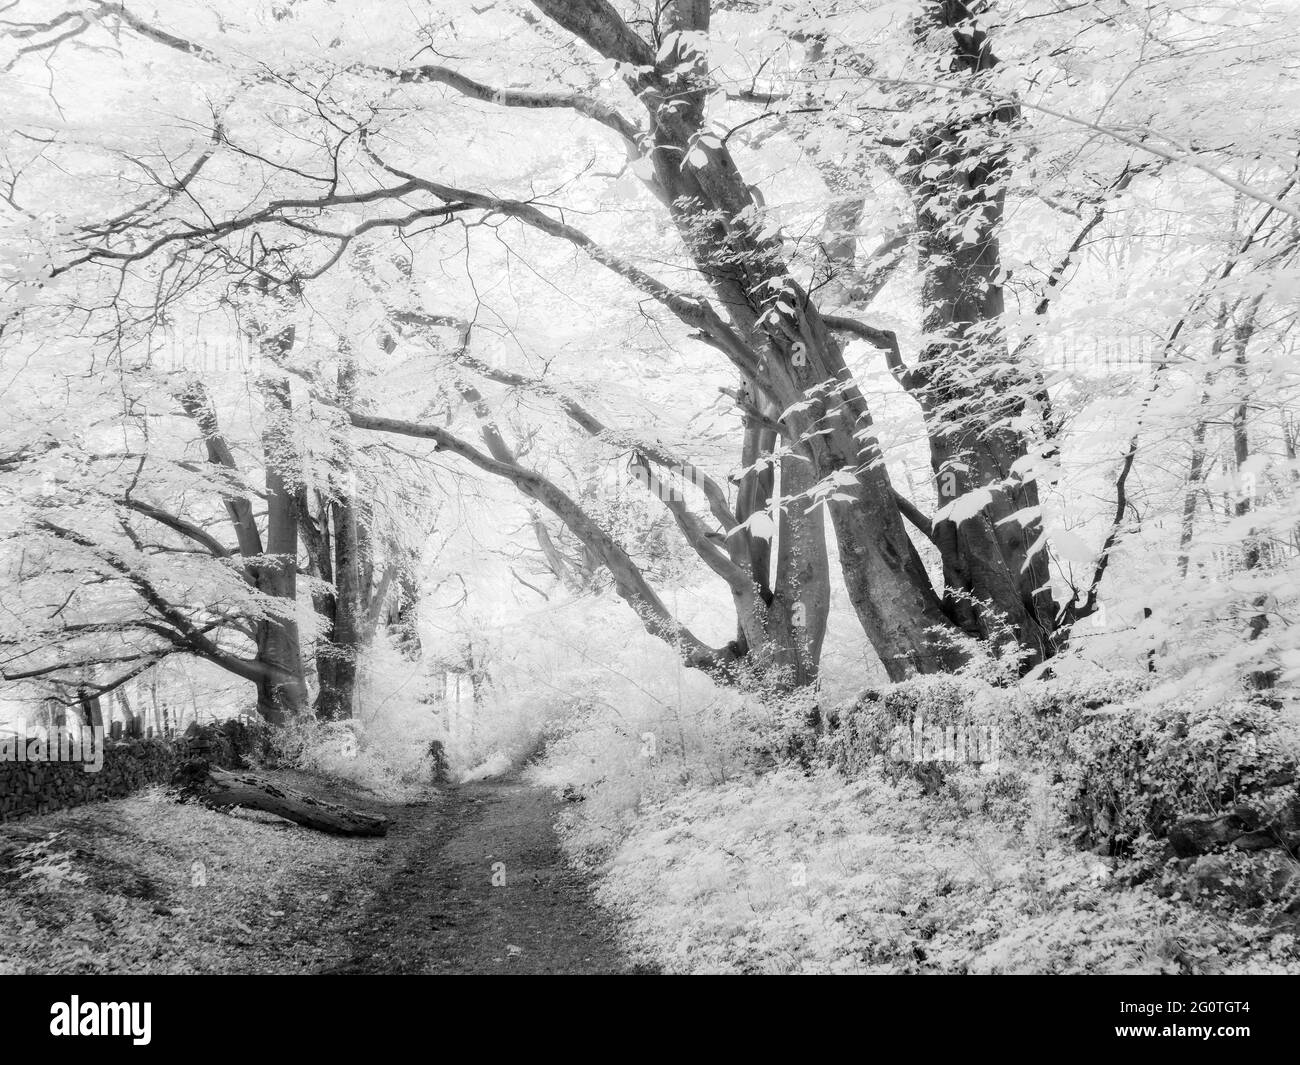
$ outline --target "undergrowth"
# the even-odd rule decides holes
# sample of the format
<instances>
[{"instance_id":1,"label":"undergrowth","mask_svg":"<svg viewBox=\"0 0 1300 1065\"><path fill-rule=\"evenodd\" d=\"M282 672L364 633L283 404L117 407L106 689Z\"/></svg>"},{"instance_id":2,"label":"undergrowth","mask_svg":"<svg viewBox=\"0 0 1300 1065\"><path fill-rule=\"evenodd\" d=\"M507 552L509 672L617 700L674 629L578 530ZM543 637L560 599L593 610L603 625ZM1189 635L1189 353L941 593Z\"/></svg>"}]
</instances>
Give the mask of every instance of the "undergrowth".
<instances>
[{"instance_id":1,"label":"undergrowth","mask_svg":"<svg viewBox=\"0 0 1300 1065\"><path fill-rule=\"evenodd\" d=\"M1300 972L1296 943L1300 912L1300 866L1285 850L1227 865L1174 859L1161 835L1179 817L1211 814L1243 799L1274 807L1294 796L1293 741L1272 710L1249 697L1217 707L1153 692L1142 676L1071 676L1049 683L1012 683L996 671L913 681L868 692L832 714L812 714L808 695L792 701L733 691L665 709L648 700L582 708L556 730L531 778L572 799L560 828L570 858L597 877L599 899L624 917L630 945L643 959L679 972L926 972L1177 973ZM976 763L915 763L909 728L917 715L942 728L973 721L998 730L997 758Z\"/></svg>"}]
</instances>

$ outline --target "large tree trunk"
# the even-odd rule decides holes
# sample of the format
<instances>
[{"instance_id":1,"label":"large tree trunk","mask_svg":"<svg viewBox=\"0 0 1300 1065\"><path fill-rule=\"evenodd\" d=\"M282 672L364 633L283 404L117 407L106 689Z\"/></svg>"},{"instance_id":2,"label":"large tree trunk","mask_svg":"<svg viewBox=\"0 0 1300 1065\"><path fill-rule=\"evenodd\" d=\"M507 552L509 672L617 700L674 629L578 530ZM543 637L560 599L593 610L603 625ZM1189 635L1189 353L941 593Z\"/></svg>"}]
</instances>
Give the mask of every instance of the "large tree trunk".
<instances>
[{"instance_id":1,"label":"large tree trunk","mask_svg":"<svg viewBox=\"0 0 1300 1065\"><path fill-rule=\"evenodd\" d=\"M267 506L266 552L256 570L257 587L268 595L283 601L282 612L258 622L256 661L268 671L258 682L258 710L268 722L279 725L301 715L306 706L307 696L297 623L294 613L297 589L298 527L293 484L294 449L291 435L289 385L286 378L275 379L265 385L267 421L263 436Z\"/></svg>"},{"instance_id":2,"label":"large tree trunk","mask_svg":"<svg viewBox=\"0 0 1300 1065\"><path fill-rule=\"evenodd\" d=\"M331 499L322 512L320 521L331 529L333 594L327 598L329 608L326 630L317 654L320 688L316 703L316 716L322 720L342 720L353 716L355 707L359 657L363 635L361 620L362 581L361 532L363 521L359 513L357 477L350 438L351 426L345 425L338 430L342 437L336 447L330 489ZM350 351L345 343L341 349L337 379L340 403L349 407L355 399L357 366Z\"/></svg>"},{"instance_id":3,"label":"large tree trunk","mask_svg":"<svg viewBox=\"0 0 1300 1065\"><path fill-rule=\"evenodd\" d=\"M700 143L705 100L711 85L703 54L680 42L658 70L673 70L640 87L650 117L656 192L668 208L689 251L748 349L759 359L751 371L760 391L782 412L794 438L806 441L816 479L837 479L829 505L848 597L890 678L952 669L964 656L936 634L951 626L904 526L866 405L814 302L793 279L778 243L761 233L760 210L725 146L705 147ZM708 30L708 3L683 1L664 5L661 32ZM541 0L543 10L600 48L602 39L561 5Z\"/></svg>"},{"instance_id":4,"label":"large tree trunk","mask_svg":"<svg viewBox=\"0 0 1300 1065\"><path fill-rule=\"evenodd\" d=\"M822 512L801 496L814 484L809 458L798 456L773 457L778 435L751 416L746 419L741 461L743 470L735 511L736 522L742 525L755 515L779 509L768 535L756 535L750 527L729 534L743 541L733 553L744 560L750 587L733 592L738 620L737 653L766 673L766 683L778 688L800 688L816 681L829 608L829 572ZM771 409L765 412L772 420L779 412ZM749 390L751 401L757 389L751 382ZM779 500L775 472L780 469Z\"/></svg>"},{"instance_id":5,"label":"large tree trunk","mask_svg":"<svg viewBox=\"0 0 1300 1065\"><path fill-rule=\"evenodd\" d=\"M1238 402L1234 405L1232 417L1233 449L1238 495L1234 510L1238 518L1246 518L1254 508L1256 487L1253 482L1247 483L1246 467L1251 455L1249 424L1252 386L1249 378L1248 347L1256 326L1256 316L1263 297L1257 295L1247 305L1233 333L1234 372L1238 380ZM1248 570L1258 569L1265 562L1262 551L1266 543L1252 527L1242 542L1243 567ZM1251 670L1247 679L1251 686L1259 690L1267 690L1276 687L1278 672L1272 669ZM1248 627L1249 638L1252 642L1264 635L1269 625L1269 616L1262 612L1251 616ZM1267 601L1267 595L1259 594L1253 601L1253 606L1262 607Z\"/></svg>"},{"instance_id":6,"label":"large tree trunk","mask_svg":"<svg viewBox=\"0 0 1300 1065\"><path fill-rule=\"evenodd\" d=\"M236 671L256 684L258 710L268 722L282 723L306 698L295 622L290 622L293 632L283 632L285 621L282 617L264 617L257 622L255 632L256 656L251 669ZM245 495L230 493L222 497L237 540L240 556L256 589L273 596L296 592L296 522L289 520L294 536L287 549L291 565L287 579L277 574L280 567L267 559L251 500ZM196 382L189 384L179 397L187 414L197 422L210 463L234 474L239 470L232 451L220 429L215 409L202 385ZM268 523L275 523L276 545L284 549L287 540L286 517L284 510L285 477L275 466L284 458L275 434L264 436L268 498ZM266 390L269 434L272 415L287 423L283 406L288 403L288 382L284 381ZM274 343L286 348L292 345L292 328L281 334ZM266 551L275 554L269 545L270 527ZM155 679L154 699L157 703Z\"/></svg>"},{"instance_id":7,"label":"large tree trunk","mask_svg":"<svg viewBox=\"0 0 1300 1065\"><path fill-rule=\"evenodd\" d=\"M262 388L267 410L262 440L267 498L266 540L259 530L251 499L238 492L223 493L223 500L237 539L240 555L251 583L263 594L282 601L276 611L258 619L255 629L255 656L252 663L239 662L212 649L208 657L256 684L258 712L270 723L281 724L302 712L307 696L296 616L298 533L296 498L298 461L292 437L289 382L285 376L269 379ZM233 453L220 429L215 408L202 385L192 381L180 395L182 406L201 431L209 463L233 474L239 471ZM288 325L271 334L252 317L246 326L247 335L260 349L263 357L273 368L291 352L295 341L295 327ZM265 309L272 314L284 312L283 306L269 303Z\"/></svg>"},{"instance_id":8,"label":"large tree trunk","mask_svg":"<svg viewBox=\"0 0 1300 1065\"><path fill-rule=\"evenodd\" d=\"M311 829L335 835L372 837L387 835L388 819L365 814L334 804L326 803L246 773L235 773L211 767L206 761L193 760L186 763L176 775L183 796L217 809L237 807L264 811Z\"/></svg>"},{"instance_id":9,"label":"large tree trunk","mask_svg":"<svg viewBox=\"0 0 1300 1065\"><path fill-rule=\"evenodd\" d=\"M263 619L257 628L257 664L265 669L267 675L258 681L258 710L268 722L279 725L303 715L307 702L307 689L296 617L299 538L297 495L301 477L301 462L294 436L289 378L278 371L294 348L297 331L292 323L273 330L268 322L250 322L265 363L273 369L263 382L265 421L262 438L267 506L265 549L262 563L255 567L256 586L268 595L283 602L279 612ZM287 316L290 309L288 298L270 299L263 281L259 309L271 316Z\"/></svg>"},{"instance_id":10,"label":"large tree trunk","mask_svg":"<svg viewBox=\"0 0 1300 1065\"><path fill-rule=\"evenodd\" d=\"M1003 131L1019 118L1014 108L1000 107L974 121L965 118L931 126L915 137L902 178L915 207L922 272L923 328L931 340L916 366L914 389L927 424L938 505L944 508L975 492L985 501L974 513L935 522L934 539L943 559L945 612L968 633L990 635L989 607L1006 618L1032 665L1052 655L1056 605L1051 594L1047 551L1030 551L1040 534L1038 486L1012 470L1031 453L1031 441L1012 421L1022 415L1034 384L1011 361L1003 325L1004 303L999 237L1004 215L1006 169ZM985 34L974 26L968 6L958 0L926 4L917 28L919 41L933 40L935 28L946 30L952 72L974 80L997 64Z\"/></svg>"},{"instance_id":11,"label":"large tree trunk","mask_svg":"<svg viewBox=\"0 0 1300 1065\"><path fill-rule=\"evenodd\" d=\"M810 459L795 454L781 459L780 489L783 502L780 520L776 568L777 574L772 611L779 620L780 638L793 649L796 685L809 685L817 679L830 606L830 576L823 509L813 505L805 495L815 482Z\"/></svg>"}]
</instances>

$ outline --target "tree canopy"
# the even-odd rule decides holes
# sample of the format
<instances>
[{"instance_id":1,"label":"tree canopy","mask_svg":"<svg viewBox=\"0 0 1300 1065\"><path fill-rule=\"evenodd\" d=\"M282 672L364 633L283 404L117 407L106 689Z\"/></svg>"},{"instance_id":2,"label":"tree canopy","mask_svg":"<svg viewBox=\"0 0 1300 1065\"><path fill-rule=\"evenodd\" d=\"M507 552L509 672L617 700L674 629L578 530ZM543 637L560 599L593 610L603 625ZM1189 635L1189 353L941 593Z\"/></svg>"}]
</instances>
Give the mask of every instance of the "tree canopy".
<instances>
[{"instance_id":1,"label":"tree canopy","mask_svg":"<svg viewBox=\"0 0 1300 1065\"><path fill-rule=\"evenodd\" d=\"M0 159L0 491L0 675L14 696L85 705L170 662L195 661L248 685L269 721L353 713L357 670L379 641L481 679L468 609L508 615L566 600L621 598L647 633L721 685L818 686L828 638L864 672L898 680L991 657L1038 676L1073 658L1121 661L1206 690L1287 685L1300 669L1293 614L1300 527L1295 320L1300 290L1300 84L1294 60L1300 23L1289 1L1208 3L726 0L438 0L396 8L318 0L125 3L16 0L0 12L6 134Z\"/></svg>"}]
</instances>

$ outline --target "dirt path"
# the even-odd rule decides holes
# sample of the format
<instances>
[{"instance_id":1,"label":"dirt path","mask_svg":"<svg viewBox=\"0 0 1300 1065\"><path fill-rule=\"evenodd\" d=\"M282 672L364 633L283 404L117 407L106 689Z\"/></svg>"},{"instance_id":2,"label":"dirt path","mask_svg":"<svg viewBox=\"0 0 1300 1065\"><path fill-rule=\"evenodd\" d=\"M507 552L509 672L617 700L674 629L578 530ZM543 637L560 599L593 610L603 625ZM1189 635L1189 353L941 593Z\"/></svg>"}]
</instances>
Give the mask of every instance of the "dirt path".
<instances>
[{"instance_id":1,"label":"dirt path","mask_svg":"<svg viewBox=\"0 0 1300 1065\"><path fill-rule=\"evenodd\" d=\"M559 803L546 790L509 780L467 784L449 790L429 805L404 808L390 830L389 843L372 873L374 897L351 935L355 951L350 959L320 972L344 974L609 974L647 972L631 964L617 949L611 916L595 904L582 877L566 864L552 826Z\"/></svg>"}]
</instances>

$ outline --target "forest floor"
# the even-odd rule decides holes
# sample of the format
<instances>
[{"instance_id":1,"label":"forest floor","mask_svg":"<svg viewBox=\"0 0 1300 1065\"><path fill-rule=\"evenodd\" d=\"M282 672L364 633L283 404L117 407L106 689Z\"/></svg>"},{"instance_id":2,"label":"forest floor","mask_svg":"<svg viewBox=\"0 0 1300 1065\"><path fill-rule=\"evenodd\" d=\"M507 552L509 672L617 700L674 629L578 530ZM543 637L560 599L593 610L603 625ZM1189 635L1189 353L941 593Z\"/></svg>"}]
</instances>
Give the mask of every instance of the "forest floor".
<instances>
[{"instance_id":1,"label":"forest floor","mask_svg":"<svg viewBox=\"0 0 1300 1065\"><path fill-rule=\"evenodd\" d=\"M173 800L163 789L0 825L0 974L82 973L525 974L671 972L1300 973L1300 936L1255 915L1220 908L1211 896L1193 902L1126 881L1113 863L1062 847L1045 803L1042 815L1010 819L872 780L847 782L831 772L780 771L680 791L620 819L598 794L571 806L551 790L511 777L409 793L402 802L329 778L286 770L264 774L278 783L391 820L384 838L335 838L256 812L223 813ZM600 842L603 859L593 862L583 842Z\"/></svg>"},{"instance_id":2,"label":"forest floor","mask_svg":"<svg viewBox=\"0 0 1300 1065\"><path fill-rule=\"evenodd\" d=\"M983 778L954 779L945 793L925 794L915 781L847 780L830 768L810 772L785 767L759 774L737 774L724 783L699 782L639 801L631 814L624 798L595 789L565 811L560 833L575 862L594 870L597 900L618 916L623 949L668 973L1065 974L1300 974L1300 886L1300 863L1280 850L1204 856L1182 873L1079 851L1070 844L1050 788L1031 783L1023 794L982 789ZM1271 883L1272 903L1248 901Z\"/></svg>"},{"instance_id":3,"label":"forest floor","mask_svg":"<svg viewBox=\"0 0 1300 1065\"><path fill-rule=\"evenodd\" d=\"M159 788L125 799L0 825L0 973L620 973L641 971L618 952L612 918L592 900L586 880L566 863L553 830L558 801L548 791L508 778L431 791L426 799L400 804L385 802L344 785L296 773L267 774L282 784L391 819L389 834L381 839L344 839L321 835L263 814L225 814L171 801Z\"/></svg>"},{"instance_id":4,"label":"forest floor","mask_svg":"<svg viewBox=\"0 0 1300 1065\"><path fill-rule=\"evenodd\" d=\"M352 957L328 971L340 973L459 973L608 974L637 971L618 952L611 917L591 900L585 880L566 863L554 830L557 801L548 791L513 780L475 782L451 789L420 816L396 819L382 884L364 918L365 931Z\"/></svg>"}]
</instances>

